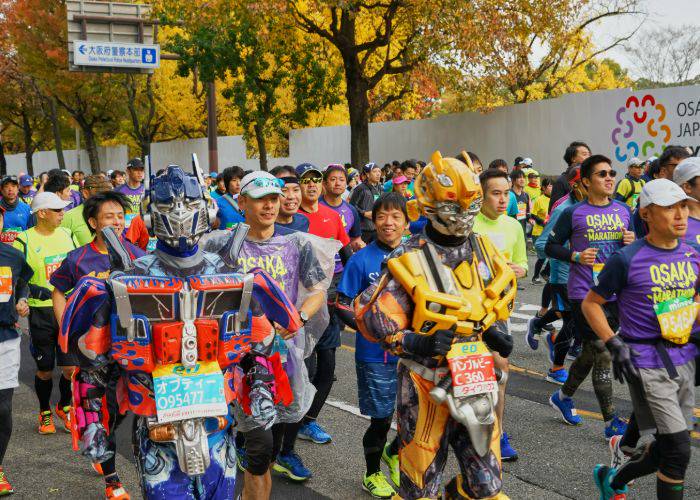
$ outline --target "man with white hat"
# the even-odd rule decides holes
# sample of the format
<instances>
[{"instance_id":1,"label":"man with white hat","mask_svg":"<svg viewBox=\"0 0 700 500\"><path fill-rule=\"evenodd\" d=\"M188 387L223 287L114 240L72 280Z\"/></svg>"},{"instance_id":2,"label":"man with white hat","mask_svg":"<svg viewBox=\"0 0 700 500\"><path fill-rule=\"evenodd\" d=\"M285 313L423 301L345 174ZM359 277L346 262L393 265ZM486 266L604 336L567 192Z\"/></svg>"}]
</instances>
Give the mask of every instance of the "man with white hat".
<instances>
[{"instance_id":1,"label":"man with white hat","mask_svg":"<svg viewBox=\"0 0 700 500\"><path fill-rule=\"evenodd\" d=\"M628 160L627 165L628 171L624 178L619 181L615 191L615 199L627 204L632 209L636 208L637 200L646 181L642 178L645 162L635 157Z\"/></svg>"},{"instance_id":2,"label":"man with white hat","mask_svg":"<svg viewBox=\"0 0 700 500\"><path fill-rule=\"evenodd\" d=\"M640 194L640 215L650 229L646 237L624 247L608 259L596 283L588 293L582 305L582 310L593 330L611 354L614 374L619 381L627 380L634 411L634 420L641 435L654 435L655 439L619 469L599 464L594 468L594 479L603 499L626 494L628 482L655 472L657 496L666 500L682 500L685 474L691 455L690 432L693 427L693 412L695 401L695 359L698 348L689 340L692 333L698 333L696 322L698 307L697 285L700 274L700 254L682 240L687 228L689 196L676 184L669 179L656 179L645 185ZM603 306L614 295L619 305L620 334L615 334L606 321ZM628 431L620 440L620 447L627 445Z\"/></svg>"},{"instance_id":3,"label":"man with white hat","mask_svg":"<svg viewBox=\"0 0 700 500\"><path fill-rule=\"evenodd\" d=\"M62 352L58 346L58 337L59 329L50 297L46 300L29 297L29 327L32 355L36 361L37 368L34 384L39 403L38 433L43 434L52 434L56 432L53 422L50 400L53 386L52 376L55 365L61 367L63 374L59 382L60 399L55 408L55 412L63 422L66 432L70 432L71 376L76 363L73 357ZM54 288L49 281L51 275L60 265L70 251L77 247L69 229L60 227L64 214L64 208L71 203L50 192L40 192L33 198L31 209L36 218L35 226L17 235L13 244L24 256L34 273L29 283L50 291Z\"/></svg>"}]
</instances>

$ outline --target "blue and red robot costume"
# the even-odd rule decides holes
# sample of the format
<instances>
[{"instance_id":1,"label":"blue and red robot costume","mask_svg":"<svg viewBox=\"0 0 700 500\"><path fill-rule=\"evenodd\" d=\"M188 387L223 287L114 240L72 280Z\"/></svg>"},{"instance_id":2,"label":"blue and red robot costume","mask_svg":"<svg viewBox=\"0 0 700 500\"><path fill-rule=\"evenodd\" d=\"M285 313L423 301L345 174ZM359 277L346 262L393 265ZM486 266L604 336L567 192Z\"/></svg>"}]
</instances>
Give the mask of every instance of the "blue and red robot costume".
<instances>
[{"instance_id":1,"label":"blue and red robot costume","mask_svg":"<svg viewBox=\"0 0 700 500\"><path fill-rule=\"evenodd\" d=\"M132 411L136 417L133 439L143 496L147 499L195 498L200 499L231 499L234 495L236 471L234 437L230 405L238 400L264 428L275 420L275 404L291 402L289 383L278 357L267 357L250 349L254 344L274 335L273 321L295 333L302 325L297 311L273 279L259 268L245 274L228 272L220 256L203 251L197 243L209 229L217 208L204 189L195 162L195 175L186 174L180 167L170 166L159 177L152 176L142 210L148 229L157 239L156 251L125 266L125 271L115 272L105 281L87 277L80 280L69 300L62 320L60 340L63 349L77 354L81 365L74 378L74 446L96 463L109 458L104 397L109 370L116 364L121 374L117 390L120 412ZM110 248L111 254L119 261L119 248Z\"/></svg>"}]
</instances>

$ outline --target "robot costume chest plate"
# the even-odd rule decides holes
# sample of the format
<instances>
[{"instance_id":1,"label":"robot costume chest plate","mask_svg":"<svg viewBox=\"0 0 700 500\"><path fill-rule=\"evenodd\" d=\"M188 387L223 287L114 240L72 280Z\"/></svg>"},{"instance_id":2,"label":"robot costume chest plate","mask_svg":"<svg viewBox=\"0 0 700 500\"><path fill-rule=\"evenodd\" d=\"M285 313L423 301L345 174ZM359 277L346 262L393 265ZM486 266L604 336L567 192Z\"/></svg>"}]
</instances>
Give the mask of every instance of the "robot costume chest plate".
<instances>
[{"instance_id":1,"label":"robot costume chest plate","mask_svg":"<svg viewBox=\"0 0 700 500\"><path fill-rule=\"evenodd\" d=\"M440 329L453 329L458 336L468 337L481 333L499 320L507 320L513 307L517 287L514 274L505 260L486 238L474 234L470 238L472 246L472 260L460 263L454 270L443 264L433 244L427 242L420 248L389 260L387 266L392 275L410 295L414 304L412 327L417 334L430 335Z\"/></svg>"},{"instance_id":2,"label":"robot costume chest plate","mask_svg":"<svg viewBox=\"0 0 700 500\"><path fill-rule=\"evenodd\" d=\"M109 281L114 297L111 324L112 356L123 370L152 373L157 366L179 363L190 369L198 362L217 362L222 370L237 362L251 347L251 315L250 308L254 276L233 273L182 278L168 277L120 276Z\"/></svg>"}]
</instances>

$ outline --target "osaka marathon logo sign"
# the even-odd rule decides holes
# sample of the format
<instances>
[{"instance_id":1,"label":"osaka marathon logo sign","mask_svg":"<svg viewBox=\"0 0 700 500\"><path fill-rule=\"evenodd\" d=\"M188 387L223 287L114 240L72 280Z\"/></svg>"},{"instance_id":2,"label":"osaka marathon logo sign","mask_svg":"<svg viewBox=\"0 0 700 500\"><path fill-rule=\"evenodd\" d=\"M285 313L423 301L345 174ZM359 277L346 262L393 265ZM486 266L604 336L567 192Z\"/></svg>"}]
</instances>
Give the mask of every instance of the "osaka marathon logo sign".
<instances>
[{"instance_id":1,"label":"osaka marathon logo sign","mask_svg":"<svg viewBox=\"0 0 700 500\"><path fill-rule=\"evenodd\" d=\"M629 96L624 105L616 110L616 124L611 133L611 138L614 148L615 158L620 162L624 162L634 157L647 158L651 156L659 156L671 140L671 129L666 120L667 116L666 107L655 99L651 94L646 94L641 99L636 96Z\"/></svg>"}]
</instances>

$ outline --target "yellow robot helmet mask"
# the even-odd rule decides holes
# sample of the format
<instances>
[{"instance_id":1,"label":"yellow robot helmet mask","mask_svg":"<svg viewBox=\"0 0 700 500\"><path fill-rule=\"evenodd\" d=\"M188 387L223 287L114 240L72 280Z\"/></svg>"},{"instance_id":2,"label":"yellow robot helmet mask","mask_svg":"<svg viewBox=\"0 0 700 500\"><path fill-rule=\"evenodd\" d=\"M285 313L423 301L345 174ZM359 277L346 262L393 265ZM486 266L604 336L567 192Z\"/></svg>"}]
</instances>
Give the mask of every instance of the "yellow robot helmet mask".
<instances>
[{"instance_id":1,"label":"yellow robot helmet mask","mask_svg":"<svg viewBox=\"0 0 700 500\"><path fill-rule=\"evenodd\" d=\"M467 164L454 158L443 158L438 150L431 157L431 163L426 166L415 180L415 199L409 204L409 213L412 219L417 218L420 211L428 218L435 229L445 234L456 236L468 236L471 232L475 217L480 211L482 200L482 191L478 178L469 159L466 155Z\"/></svg>"}]
</instances>

